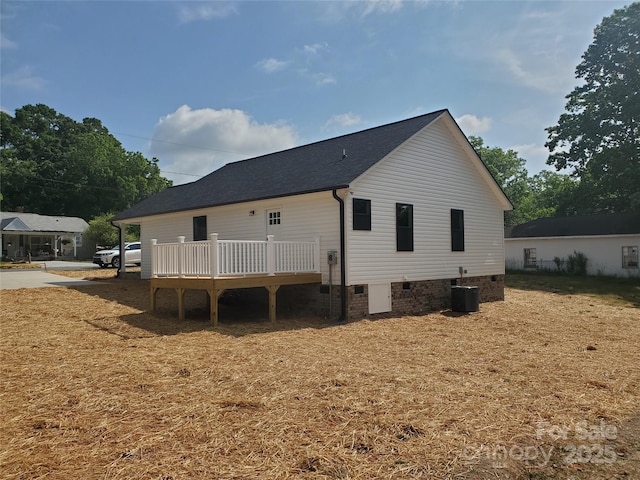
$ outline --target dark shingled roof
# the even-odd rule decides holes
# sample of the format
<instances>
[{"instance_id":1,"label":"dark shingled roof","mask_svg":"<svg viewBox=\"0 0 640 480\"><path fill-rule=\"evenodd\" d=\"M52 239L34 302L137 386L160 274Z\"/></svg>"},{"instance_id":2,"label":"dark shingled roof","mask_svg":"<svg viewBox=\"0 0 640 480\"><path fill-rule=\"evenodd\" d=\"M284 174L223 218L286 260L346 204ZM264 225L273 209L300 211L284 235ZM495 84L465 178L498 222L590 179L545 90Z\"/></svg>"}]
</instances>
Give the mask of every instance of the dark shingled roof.
<instances>
[{"instance_id":1,"label":"dark shingled roof","mask_svg":"<svg viewBox=\"0 0 640 480\"><path fill-rule=\"evenodd\" d=\"M230 163L194 182L168 188L146 199L115 216L114 221L160 214L293 195L344 188L397 147L423 128L437 119L448 110L440 110L428 114L370 129L246 160ZM347 156L343 160L343 151Z\"/></svg>"},{"instance_id":2,"label":"dark shingled roof","mask_svg":"<svg viewBox=\"0 0 640 480\"><path fill-rule=\"evenodd\" d=\"M542 218L513 227L505 229L505 238L559 237L566 236L620 235L625 234L640 234L640 213L631 213L627 214L607 214L583 216L557 217Z\"/></svg>"}]
</instances>

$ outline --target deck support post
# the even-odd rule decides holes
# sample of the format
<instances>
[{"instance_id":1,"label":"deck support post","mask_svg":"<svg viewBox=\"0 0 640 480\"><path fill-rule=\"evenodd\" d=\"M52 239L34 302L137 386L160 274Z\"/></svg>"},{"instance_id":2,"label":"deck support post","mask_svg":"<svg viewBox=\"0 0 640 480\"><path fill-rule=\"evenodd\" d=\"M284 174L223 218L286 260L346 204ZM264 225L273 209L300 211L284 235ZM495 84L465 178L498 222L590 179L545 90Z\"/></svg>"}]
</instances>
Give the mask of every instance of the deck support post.
<instances>
[{"instance_id":1,"label":"deck support post","mask_svg":"<svg viewBox=\"0 0 640 480\"><path fill-rule=\"evenodd\" d=\"M277 309L276 298L276 294L280 286L281 285L270 285L266 287L269 293L269 319L272 323L276 321L276 313Z\"/></svg>"},{"instance_id":2,"label":"deck support post","mask_svg":"<svg viewBox=\"0 0 640 480\"><path fill-rule=\"evenodd\" d=\"M154 312L156 311L156 294L159 288L152 285L150 289L150 303L151 311Z\"/></svg>"},{"instance_id":3,"label":"deck support post","mask_svg":"<svg viewBox=\"0 0 640 480\"><path fill-rule=\"evenodd\" d=\"M215 287L215 281L214 286L210 289L208 291L210 302L210 319L212 323L213 327L217 327L219 314L218 303L219 297L224 293L225 289L219 289Z\"/></svg>"},{"instance_id":4,"label":"deck support post","mask_svg":"<svg viewBox=\"0 0 640 480\"><path fill-rule=\"evenodd\" d=\"M187 290L204 290L210 295L210 319L215 328L218 324L219 309L218 300L222 293L229 289L239 289L259 287L263 287L267 289L269 296L269 318L271 322L276 322L276 294L281 285L294 285L316 283L321 283L321 273L305 273L301 274L260 275L243 277L194 278L182 277L151 277L150 282L150 294L151 310L155 311L157 307L157 291L163 288L175 290L178 298L178 316L182 322L185 318L185 295Z\"/></svg>"},{"instance_id":5,"label":"deck support post","mask_svg":"<svg viewBox=\"0 0 640 480\"><path fill-rule=\"evenodd\" d=\"M178 313L179 321L185 321L184 300L185 288L175 288L178 298Z\"/></svg>"}]
</instances>

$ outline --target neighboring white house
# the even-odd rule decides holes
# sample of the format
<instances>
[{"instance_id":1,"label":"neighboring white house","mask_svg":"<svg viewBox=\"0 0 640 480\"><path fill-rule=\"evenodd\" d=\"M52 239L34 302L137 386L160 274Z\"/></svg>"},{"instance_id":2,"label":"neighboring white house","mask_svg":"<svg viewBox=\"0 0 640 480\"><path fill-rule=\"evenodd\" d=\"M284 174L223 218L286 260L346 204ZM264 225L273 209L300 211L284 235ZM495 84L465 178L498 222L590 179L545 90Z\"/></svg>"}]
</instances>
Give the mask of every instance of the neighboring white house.
<instances>
[{"instance_id":1,"label":"neighboring white house","mask_svg":"<svg viewBox=\"0 0 640 480\"><path fill-rule=\"evenodd\" d=\"M166 189L114 217L114 223L141 225L142 257L142 278L151 278L151 239L157 239L158 243L175 242L180 235L188 240L206 240L212 232L227 240L262 240L273 234L276 240L309 241L320 238L322 286L297 287L295 295L304 300L305 308L326 313L330 278L334 305L341 304L343 317L356 318L380 312L417 313L450 305L450 285L457 282L479 285L480 301L504 299L504 273L503 212L512 206L448 111L441 111L284 151L229 164L195 182ZM330 252L336 252L337 265L329 265Z\"/></svg>"},{"instance_id":2,"label":"neighboring white house","mask_svg":"<svg viewBox=\"0 0 640 480\"><path fill-rule=\"evenodd\" d=\"M587 259L587 271L588 275L640 276L638 249L640 245L640 214L607 214L601 215L541 218L506 230L505 235L506 267L514 270L557 269L558 264L576 252L583 253Z\"/></svg>"},{"instance_id":3,"label":"neighboring white house","mask_svg":"<svg viewBox=\"0 0 640 480\"><path fill-rule=\"evenodd\" d=\"M45 259L62 257L71 258L90 258L95 250L94 246L88 245L83 240L83 233L88 226L87 222L81 218L76 217L52 216L19 212L0 212L1 230L2 256L14 259L24 259L30 254L33 259L41 258Z\"/></svg>"}]
</instances>

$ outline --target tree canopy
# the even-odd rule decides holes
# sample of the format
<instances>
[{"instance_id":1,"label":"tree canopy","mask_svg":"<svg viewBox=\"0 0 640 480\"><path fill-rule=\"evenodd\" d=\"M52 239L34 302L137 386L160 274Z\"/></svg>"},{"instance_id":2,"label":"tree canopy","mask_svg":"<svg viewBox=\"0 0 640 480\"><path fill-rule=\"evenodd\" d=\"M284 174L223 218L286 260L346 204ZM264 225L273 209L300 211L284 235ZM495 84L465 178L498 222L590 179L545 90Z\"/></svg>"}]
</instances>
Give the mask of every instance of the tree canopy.
<instances>
[{"instance_id":1,"label":"tree canopy","mask_svg":"<svg viewBox=\"0 0 640 480\"><path fill-rule=\"evenodd\" d=\"M579 182L566 175L548 171L543 171L530 178L525 167L526 160L521 158L516 151L510 149L506 151L502 148L485 146L482 138L471 136L469 141L481 158L494 178L503 190L514 206L513 210L505 213L505 226L513 226L543 217L575 214L574 199L575 192Z\"/></svg>"},{"instance_id":2,"label":"tree canopy","mask_svg":"<svg viewBox=\"0 0 640 480\"><path fill-rule=\"evenodd\" d=\"M640 3L636 2L624 8L616 10L595 28L593 42L582 56L582 62L576 67L576 78L584 80L567 97L566 112L561 115L557 125L547 129L548 139L546 145L552 153L547 162L559 169L572 168L572 176L581 178L577 194L580 199L578 213L588 213L640 211Z\"/></svg>"},{"instance_id":3,"label":"tree canopy","mask_svg":"<svg viewBox=\"0 0 640 480\"><path fill-rule=\"evenodd\" d=\"M2 208L8 210L24 207L25 211L43 214L75 216L88 220L107 213L121 211L152 194L158 192L171 185L170 181L161 176L157 159L148 160L141 153L126 151L118 140L96 118L85 118L82 122L78 122L45 105L39 104L25 106L16 110L14 118L4 112L0 112L0 173L2 177Z\"/></svg>"},{"instance_id":4,"label":"tree canopy","mask_svg":"<svg viewBox=\"0 0 640 480\"><path fill-rule=\"evenodd\" d=\"M526 161L518 156L517 152L513 150L504 150L498 147L491 147L485 146L482 138L474 136L470 136L469 140L471 144L480 156L490 172L501 187L514 206L514 210L505 213L505 226L512 226L529 221L528 214L524 209L526 197L530 195L528 180L528 173L525 167Z\"/></svg>"},{"instance_id":5,"label":"tree canopy","mask_svg":"<svg viewBox=\"0 0 640 480\"><path fill-rule=\"evenodd\" d=\"M111 224L110 220L113 216L111 212L94 218L88 222L89 226L84 233L90 241L103 247L111 247L119 244L119 232L117 228ZM124 233L124 240L127 242L135 241L140 239L139 229L139 225L129 225Z\"/></svg>"}]
</instances>

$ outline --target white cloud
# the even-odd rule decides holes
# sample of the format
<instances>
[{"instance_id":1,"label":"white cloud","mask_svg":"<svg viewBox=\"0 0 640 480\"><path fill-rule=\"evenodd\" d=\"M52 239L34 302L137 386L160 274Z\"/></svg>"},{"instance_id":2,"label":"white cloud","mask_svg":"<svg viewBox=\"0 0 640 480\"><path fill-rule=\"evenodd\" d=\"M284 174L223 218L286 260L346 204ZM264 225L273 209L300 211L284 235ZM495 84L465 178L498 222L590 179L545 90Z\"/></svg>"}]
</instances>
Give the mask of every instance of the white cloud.
<instances>
[{"instance_id":1,"label":"white cloud","mask_svg":"<svg viewBox=\"0 0 640 480\"><path fill-rule=\"evenodd\" d=\"M566 81L560 81L558 77L558 61L551 56L547 56L542 58L530 52L522 51L518 54L513 50L509 48L505 48L495 51L494 61L508 71L514 80L521 85L546 92L551 93L561 93L567 91ZM563 75L563 80L567 75Z\"/></svg>"},{"instance_id":2,"label":"white cloud","mask_svg":"<svg viewBox=\"0 0 640 480\"><path fill-rule=\"evenodd\" d=\"M467 135L474 135L487 132L491 127L492 122L491 118L487 117L478 117L474 115L470 114L466 114L462 116L455 119L459 125L463 132Z\"/></svg>"},{"instance_id":3,"label":"white cloud","mask_svg":"<svg viewBox=\"0 0 640 480\"><path fill-rule=\"evenodd\" d=\"M268 58L260 61L255 65L262 70L267 73L273 73L282 70L286 68L290 62L276 59L274 58Z\"/></svg>"},{"instance_id":4,"label":"white cloud","mask_svg":"<svg viewBox=\"0 0 640 480\"><path fill-rule=\"evenodd\" d=\"M381 14L393 13L401 9L403 5L403 0L367 0L365 8L363 12L363 17L373 13L383 13Z\"/></svg>"},{"instance_id":5,"label":"white cloud","mask_svg":"<svg viewBox=\"0 0 640 480\"><path fill-rule=\"evenodd\" d=\"M311 45L304 45L303 50L306 53L311 55L315 55L321 50L328 48L328 43L324 42L320 43L316 43Z\"/></svg>"},{"instance_id":6,"label":"white cloud","mask_svg":"<svg viewBox=\"0 0 640 480\"><path fill-rule=\"evenodd\" d=\"M301 68L297 70L297 71L300 76L304 78L309 79L319 87L337 83L337 82L334 76L328 73L320 72L311 72L305 68Z\"/></svg>"},{"instance_id":7,"label":"white cloud","mask_svg":"<svg viewBox=\"0 0 640 480\"><path fill-rule=\"evenodd\" d=\"M320 21L333 24L347 20L351 20L355 18L363 18L374 14L383 15L388 15L397 13L404 7L416 9L422 9L431 4L442 5L443 3L454 8L458 8L460 0L449 0L433 2L432 0L413 0L409 1L401 0L343 0L341 1L330 1L308 2L315 6L317 12L314 16Z\"/></svg>"},{"instance_id":8,"label":"white cloud","mask_svg":"<svg viewBox=\"0 0 640 480\"><path fill-rule=\"evenodd\" d=\"M332 75L327 73L320 72L318 73L314 73L309 75L313 80L317 86L321 86L333 84L337 83L336 79Z\"/></svg>"},{"instance_id":9,"label":"white cloud","mask_svg":"<svg viewBox=\"0 0 640 480\"><path fill-rule=\"evenodd\" d=\"M40 77L33 75L31 66L24 66L15 71L2 75L1 82L4 87L9 87L7 86L22 88L22 89L38 91L44 87L46 81Z\"/></svg>"},{"instance_id":10,"label":"white cloud","mask_svg":"<svg viewBox=\"0 0 640 480\"><path fill-rule=\"evenodd\" d=\"M260 124L244 111L232 109L215 110L210 108L192 109L184 104L174 112L166 115L159 120L154 129L153 142L150 149L151 155L159 158L163 175L174 180L175 184L193 181L193 177L163 172L174 172L195 175L205 175L221 167L226 163L263 154L293 147L297 142L297 136L293 127L285 123Z\"/></svg>"},{"instance_id":11,"label":"white cloud","mask_svg":"<svg viewBox=\"0 0 640 480\"><path fill-rule=\"evenodd\" d=\"M303 46L302 49L297 48L290 59L282 60L270 57L257 62L255 66L264 72L269 74L289 68L290 66L294 66L293 71L297 72L301 77L312 81L318 87L338 83L332 74L324 72L311 71L310 66L316 64L320 61L318 55L321 51L329 47L328 43L324 42L320 42Z\"/></svg>"},{"instance_id":12,"label":"white cloud","mask_svg":"<svg viewBox=\"0 0 640 480\"><path fill-rule=\"evenodd\" d=\"M338 114L334 115L326 122L324 127L325 129L330 128L336 126L342 127L353 126L361 123L362 120L360 116L350 112L348 113Z\"/></svg>"},{"instance_id":13,"label":"white cloud","mask_svg":"<svg viewBox=\"0 0 640 480\"><path fill-rule=\"evenodd\" d=\"M192 3L191 5L181 4L179 10L179 18L181 23L187 23L199 20L209 20L219 18L224 18L237 13L237 9L233 3L225 2L219 2L196 3L195 7Z\"/></svg>"},{"instance_id":14,"label":"white cloud","mask_svg":"<svg viewBox=\"0 0 640 480\"><path fill-rule=\"evenodd\" d=\"M3 49L15 49L17 46L17 44L9 39L4 34L0 34L0 48Z\"/></svg>"},{"instance_id":15,"label":"white cloud","mask_svg":"<svg viewBox=\"0 0 640 480\"><path fill-rule=\"evenodd\" d=\"M592 26L585 28L585 23L588 13L580 14L575 2L530 2L523 5L519 14L511 18L500 28L489 28L482 22L470 25L464 29L453 29L446 33L451 46L451 53L460 57L474 67L478 78L488 81L505 82L555 96L559 94L565 96L575 85L574 67L580 62L580 56L591 40ZM581 8L588 12L589 7Z\"/></svg>"}]
</instances>

